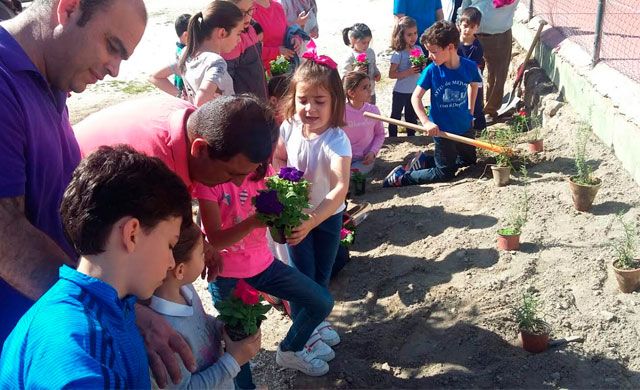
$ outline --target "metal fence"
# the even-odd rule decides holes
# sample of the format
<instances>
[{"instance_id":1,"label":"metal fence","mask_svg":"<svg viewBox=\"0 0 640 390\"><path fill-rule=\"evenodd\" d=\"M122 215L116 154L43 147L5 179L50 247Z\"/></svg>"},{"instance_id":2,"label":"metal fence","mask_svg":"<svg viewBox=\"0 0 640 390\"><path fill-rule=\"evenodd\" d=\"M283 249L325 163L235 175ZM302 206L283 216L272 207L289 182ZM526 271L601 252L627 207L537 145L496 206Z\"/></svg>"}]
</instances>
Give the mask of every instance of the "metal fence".
<instances>
[{"instance_id":1,"label":"metal fence","mask_svg":"<svg viewBox=\"0 0 640 390\"><path fill-rule=\"evenodd\" d=\"M593 65L599 62L604 62L634 80L640 82L640 0L523 0L524 4L529 5L530 17L539 16L556 28L567 38L584 48L593 58Z\"/></svg>"}]
</instances>

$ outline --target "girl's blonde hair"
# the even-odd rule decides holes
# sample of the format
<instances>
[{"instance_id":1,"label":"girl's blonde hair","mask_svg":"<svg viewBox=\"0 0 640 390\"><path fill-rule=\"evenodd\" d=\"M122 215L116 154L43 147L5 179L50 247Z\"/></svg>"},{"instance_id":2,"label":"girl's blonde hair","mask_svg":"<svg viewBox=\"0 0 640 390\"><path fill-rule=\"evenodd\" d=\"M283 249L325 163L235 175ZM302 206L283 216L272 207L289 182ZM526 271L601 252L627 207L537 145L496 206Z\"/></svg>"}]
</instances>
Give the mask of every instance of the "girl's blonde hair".
<instances>
[{"instance_id":1,"label":"girl's blonde hair","mask_svg":"<svg viewBox=\"0 0 640 390\"><path fill-rule=\"evenodd\" d=\"M188 38L187 45L179 61L178 68L183 74L186 70L186 63L189 58L195 55L204 40L211 35L214 29L218 28L222 28L229 34L238 24L242 23L244 15L234 3L226 1L217 0L210 3L204 12L199 12L193 15L189 21L188 28Z\"/></svg>"},{"instance_id":2,"label":"girl's blonde hair","mask_svg":"<svg viewBox=\"0 0 640 390\"><path fill-rule=\"evenodd\" d=\"M331 99L331 107L332 115L329 122L329 127L341 127L346 125L345 118L345 95L338 71L317 63L312 60L305 60L296 70L292 77L286 94L283 99L282 112L284 119L291 119L296 113L295 103L296 95L296 88L299 83L309 83L310 85L323 88L329 92Z\"/></svg>"},{"instance_id":3,"label":"girl's blonde hair","mask_svg":"<svg viewBox=\"0 0 640 390\"><path fill-rule=\"evenodd\" d=\"M404 38L405 30L412 28L417 27L416 20L408 16L404 16L398 20L398 21L395 25L392 33L391 48L396 51L401 51L407 49L407 44Z\"/></svg>"}]
</instances>

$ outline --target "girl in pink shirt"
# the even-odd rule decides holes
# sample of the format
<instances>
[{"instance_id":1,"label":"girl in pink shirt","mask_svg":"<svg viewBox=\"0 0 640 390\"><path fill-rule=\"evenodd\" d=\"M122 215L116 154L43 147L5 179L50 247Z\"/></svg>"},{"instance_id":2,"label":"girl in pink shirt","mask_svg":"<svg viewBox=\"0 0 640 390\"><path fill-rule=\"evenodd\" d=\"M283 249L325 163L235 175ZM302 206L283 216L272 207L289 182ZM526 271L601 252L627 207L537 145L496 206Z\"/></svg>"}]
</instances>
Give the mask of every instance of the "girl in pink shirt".
<instances>
[{"instance_id":1,"label":"girl in pink shirt","mask_svg":"<svg viewBox=\"0 0 640 390\"><path fill-rule=\"evenodd\" d=\"M287 28L287 21L284 10L281 4L272 0L255 0L253 18L262 27L264 35L262 53L262 61L265 70L269 71L270 67L270 61L276 59L278 55L282 55L289 59L293 58L295 51L288 49L284 46L284 40Z\"/></svg>"},{"instance_id":2,"label":"girl in pink shirt","mask_svg":"<svg viewBox=\"0 0 640 390\"><path fill-rule=\"evenodd\" d=\"M353 71L347 73L343 79L343 86L347 100L345 119L348 124L342 128L347 135L350 141L353 156L351 166L352 169L358 169L361 173L368 174L372 169L377 155L384 141L385 135L384 128L381 122L373 119L362 116L364 112L371 112L379 115L381 111L374 105L369 103L371 87L371 81L366 73Z\"/></svg>"},{"instance_id":3,"label":"girl in pink shirt","mask_svg":"<svg viewBox=\"0 0 640 390\"><path fill-rule=\"evenodd\" d=\"M333 309L333 300L328 290L297 270L274 258L268 246L266 226L256 218L252 198L258 195L258 191L266 189L264 177L266 173L272 174L273 170L262 165L255 173L248 176L240 186L229 182L211 188L197 183L193 194L199 201L201 217L207 239L216 250L223 250L223 270L214 282L208 284L214 303L227 297L239 279L245 279L247 283L259 290L303 307L296 315L290 328L280 347L286 359L277 362L281 365L298 370L313 376L323 375L329 370L326 362L334 358L336 354L328 345L324 344L315 329ZM248 363L241 367L240 372L235 379L237 387L243 389L255 389L250 367ZM318 370L317 367L326 367L326 370Z\"/></svg>"}]
</instances>

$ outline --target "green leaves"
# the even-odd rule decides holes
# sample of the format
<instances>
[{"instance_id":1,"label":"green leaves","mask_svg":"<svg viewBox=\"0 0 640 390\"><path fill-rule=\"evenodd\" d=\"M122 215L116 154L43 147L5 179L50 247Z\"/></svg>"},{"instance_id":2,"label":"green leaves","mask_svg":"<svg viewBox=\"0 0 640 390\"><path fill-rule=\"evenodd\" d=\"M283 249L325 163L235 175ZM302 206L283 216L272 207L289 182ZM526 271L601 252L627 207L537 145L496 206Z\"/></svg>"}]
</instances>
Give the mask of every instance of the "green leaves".
<instances>
[{"instance_id":1,"label":"green leaves","mask_svg":"<svg viewBox=\"0 0 640 390\"><path fill-rule=\"evenodd\" d=\"M271 305L263 304L263 299L260 297L260 303L252 305L244 304L241 299L231 294L228 298L221 301L216 302L214 306L218 310L219 314L218 318L226 324L229 328L242 329L248 335L254 334L257 331L258 323L266 319L265 314L271 309Z\"/></svg>"},{"instance_id":2,"label":"green leaves","mask_svg":"<svg viewBox=\"0 0 640 390\"><path fill-rule=\"evenodd\" d=\"M304 221L309 219L309 216L303 211L310 207L309 202L309 183L305 178L295 182L285 179L280 178L277 174L266 179L266 185L269 190L275 190L278 195L278 200L284 205L284 209L279 215L258 213L256 217L269 226L284 230L285 236L289 236L292 232L292 229L298 226ZM255 197L253 202L255 205Z\"/></svg>"}]
</instances>

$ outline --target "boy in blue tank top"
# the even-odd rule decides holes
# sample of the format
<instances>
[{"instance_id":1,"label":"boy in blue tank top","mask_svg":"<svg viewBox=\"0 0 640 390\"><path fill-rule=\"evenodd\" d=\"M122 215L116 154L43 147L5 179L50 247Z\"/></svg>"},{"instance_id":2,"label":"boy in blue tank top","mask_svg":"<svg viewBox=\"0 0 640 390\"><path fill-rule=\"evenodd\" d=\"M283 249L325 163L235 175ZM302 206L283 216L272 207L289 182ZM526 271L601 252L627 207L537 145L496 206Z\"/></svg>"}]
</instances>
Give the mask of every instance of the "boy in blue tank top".
<instances>
[{"instance_id":1,"label":"boy in blue tank top","mask_svg":"<svg viewBox=\"0 0 640 390\"><path fill-rule=\"evenodd\" d=\"M438 21L423 34L421 41L429 51L429 55L433 62L424 70L412 95L412 104L428 135L434 137L435 152L433 157L420 152L405 169L401 166L395 167L383 182L383 187L394 187L448 181L454 177L458 168L474 164L477 160L475 147L439 137L440 130L474 139L474 131L472 125L475 102L482 79L476 64L472 61L458 55L457 50L461 34L453 23L446 21ZM425 112L422 99L426 91L430 91L431 105L429 116Z\"/></svg>"}]
</instances>

